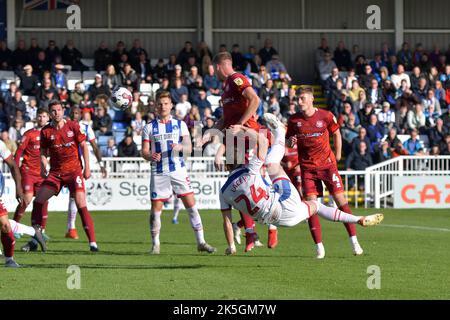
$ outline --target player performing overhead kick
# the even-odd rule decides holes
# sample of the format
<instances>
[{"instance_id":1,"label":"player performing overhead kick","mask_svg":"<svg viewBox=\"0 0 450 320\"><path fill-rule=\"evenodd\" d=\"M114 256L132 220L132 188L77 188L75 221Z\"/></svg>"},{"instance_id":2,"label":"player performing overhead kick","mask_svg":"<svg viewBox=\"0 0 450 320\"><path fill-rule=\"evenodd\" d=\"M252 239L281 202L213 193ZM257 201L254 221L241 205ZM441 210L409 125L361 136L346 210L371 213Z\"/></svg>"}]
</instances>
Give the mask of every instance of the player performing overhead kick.
<instances>
[{"instance_id":1,"label":"player performing overhead kick","mask_svg":"<svg viewBox=\"0 0 450 320\"><path fill-rule=\"evenodd\" d=\"M238 164L236 160L240 158L238 154L241 150L235 149L235 157L227 164L230 172L228 179L221 189L220 196L221 207L224 223L224 231L228 246L225 253L230 254L236 253L233 234L231 209L235 208L247 214L260 223L291 227L317 214L328 220L370 226L379 224L383 219L383 214L376 214L368 216L355 216L334 208L328 207L315 200L302 202L299 194L288 178L284 171L279 171L277 176L274 180L273 188L266 183L260 172L265 160L268 149L268 140L264 135L241 125L231 126L233 134L247 136L256 145L254 155L247 165Z\"/></svg>"},{"instance_id":2,"label":"player performing overhead kick","mask_svg":"<svg viewBox=\"0 0 450 320\"><path fill-rule=\"evenodd\" d=\"M190 223L195 233L198 251L211 253L215 253L216 249L207 243L204 238L203 226L201 218L195 203L194 193L192 188L183 157L183 154L190 154L192 149L190 133L185 122L172 118L171 113L173 106L170 93L166 92L162 92L158 95L156 109L157 117L146 125L143 130L142 139L142 157L151 162L151 181L150 185L151 201L151 206L150 225L152 240L152 247L151 254L160 254L160 243L161 215L164 202L168 201L174 192L182 201L189 215Z\"/></svg>"},{"instance_id":3,"label":"player performing overhead kick","mask_svg":"<svg viewBox=\"0 0 450 320\"><path fill-rule=\"evenodd\" d=\"M299 89L298 96L301 111L291 116L288 121L288 128L286 136L289 139L288 146L292 147L296 143L298 147L299 160L301 171L302 189L305 200L317 200L318 197L323 197L323 191L322 182L324 183L335 201L339 209L350 214L352 213L344 194L344 187L337 166L337 160L340 160L341 156L342 141L339 126L335 118L331 112L324 110L315 108L313 104L314 97L312 88L307 87ZM325 255L325 250L321 238L321 229L320 222L317 216L312 216L308 221L313 238L316 242L317 258L322 259ZM356 229L353 224L345 223L354 255L361 255L363 251L356 237ZM330 133L333 137L336 155L332 152L329 141Z\"/></svg>"},{"instance_id":4,"label":"player performing overhead kick","mask_svg":"<svg viewBox=\"0 0 450 320\"><path fill-rule=\"evenodd\" d=\"M49 109L52 121L41 130L40 140L41 152L41 174L46 177L33 203L32 219L33 225L38 227L44 223L47 218L43 213L43 207L44 203L53 196L58 194L63 187L67 186L71 194L74 198L82 221L83 227L89 240L90 251L97 252L98 248L95 237L94 223L90 214L87 208L84 179L89 179L90 175L89 158L89 153L84 134L80 131L80 127L78 123L74 121L64 119L64 109L59 101L54 100L49 103ZM45 165L47 156L50 156L50 170L47 175ZM84 161L84 170L82 165L79 148L83 150L82 154Z\"/></svg>"}]
</instances>

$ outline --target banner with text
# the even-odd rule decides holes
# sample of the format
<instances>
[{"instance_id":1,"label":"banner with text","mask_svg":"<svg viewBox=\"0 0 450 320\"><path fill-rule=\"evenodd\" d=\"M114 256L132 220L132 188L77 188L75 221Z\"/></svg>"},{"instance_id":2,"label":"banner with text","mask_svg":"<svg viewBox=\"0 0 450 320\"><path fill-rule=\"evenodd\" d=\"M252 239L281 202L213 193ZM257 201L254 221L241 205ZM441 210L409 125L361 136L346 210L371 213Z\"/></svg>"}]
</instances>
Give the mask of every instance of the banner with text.
<instances>
[{"instance_id":1,"label":"banner with text","mask_svg":"<svg viewBox=\"0 0 450 320\"><path fill-rule=\"evenodd\" d=\"M150 210L150 183L149 179L90 179L85 181L87 198L88 209L92 211L133 210ZM221 186L225 183L226 179L222 178L191 177L191 185L194 191L198 208L201 209L220 209L219 194ZM17 205L15 197L15 188L13 179L6 179L5 191L2 197L3 202L9 212L14 212ZM49 203L49 211L66 211L68 207L69 193L67 188L63 188L59 195L51 199ZM172 209L172 200L170 200L166 209ZM28 211L32 210L32 205L29 205Z\"/></svg>"},{"instance_id":2,"label":"banner with text","mask_svg":"<svg viewBox=\"0 0 450 320\"><path fill-rule=\"evenodd\" d=\"M442 176L407 176L405 177L394 177L394 208L450 208L450 181L449 177Z\"/></svg>"}]
</instances>

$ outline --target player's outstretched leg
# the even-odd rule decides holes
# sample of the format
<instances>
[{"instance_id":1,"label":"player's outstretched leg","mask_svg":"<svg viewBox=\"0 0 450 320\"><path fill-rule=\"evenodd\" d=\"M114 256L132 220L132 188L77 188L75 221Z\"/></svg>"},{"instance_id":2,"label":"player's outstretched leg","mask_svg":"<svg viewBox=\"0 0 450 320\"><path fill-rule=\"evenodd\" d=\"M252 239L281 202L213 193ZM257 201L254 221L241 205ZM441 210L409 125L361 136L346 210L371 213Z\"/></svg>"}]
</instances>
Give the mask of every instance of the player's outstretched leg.
<instances>
[{"instance_id":1,"label":"player's outstretched leg","mask_svg":"<svg viewBox=\"0 0 450 320\"><path fill-rule=\"evenodd\" d=\"M74 198L70 196L68 208L67 230L67 231L65 235L65 238L75 239L75 240L79 239L75 223L76 223L77 209L76 203Z\"/></svg>"},{"instance_id":2,"label":"player's outstretched leg","mask_svg":"<svg viewBox=\"0 0 450 320\"><path fill-rule=\"evenodd\" d=\"M316 245L316 251L317 253L316 258L319 259L323 259L325 256L325 250L324 246L322 242L322 237L320 220L318 215L313 215L308 219L308 223L311 234Z\"/></svg>"},{"instance_id":3,"label":"player's outstretched leg","mask_svg":"<svg viewBox=\"0 0 450 320\"><path fill-rule=\"evenodd\" d=\"M357 239L356 229L355 225L346 223L344 223L344 225L348 234L351 247L354 255L361 255L363 254L363 250ZM352 214L351 208L350 207L343 193L339 193L341 194L334 195L333 197L335 201L338 205L338 208L342 211L347 213Z\"/></svg>"},{"instance_id":4,"label":"player's outstretched leg","mask_svg":"<svg viewBox=\"0 0 450 320\"><path fill-rule=\"evenodd\" d=\"M37 227L30 227L23 224L19 223L14 220L9 220L9 221L13 234L25 234L30 236L35 240L33 241L35 244L39 244L43 252L47 251L46 250L46 242L43 236L41 229Z\"/></svg>"},{"instance_id":5,"label":"player's outstretched leg","mask_svg":"<svg viewBox=\"0 0 450 320\"><path fill-rule=\"evenodd\" d=\"M14 254L15 240L8 218L8 214L2 203L0 203L0 230L1 236L0 234L1 241L3 248L5 260L5 267L16 268L21 267L14 261Z\"/></svg>"}]
</instances>

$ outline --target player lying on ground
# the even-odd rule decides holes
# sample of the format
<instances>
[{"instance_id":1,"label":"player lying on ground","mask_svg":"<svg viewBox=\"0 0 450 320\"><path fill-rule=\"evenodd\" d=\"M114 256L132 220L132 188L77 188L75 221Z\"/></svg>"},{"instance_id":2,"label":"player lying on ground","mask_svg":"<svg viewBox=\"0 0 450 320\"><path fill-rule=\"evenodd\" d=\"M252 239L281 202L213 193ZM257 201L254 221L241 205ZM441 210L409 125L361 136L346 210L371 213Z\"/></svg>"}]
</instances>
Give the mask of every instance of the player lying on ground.
<instances>
[{"instance_id":1,"label":"player lying on ground","mask_svg":"<svg viewBox=\"0 0 450 320\"><path fill-rule=\"evenodd\" d=\"M232 217L231 208L236 209L251 215L254 220L264 224L273 224L277 226L292 227L316 214L328 220L370 226L378 224L383 220L383 214L376 214L368 216L356 216L345 213L340 210L323 205L316 200L303 202L284 171L279 171L279 175L273 182L273 188L267 183L261 175L261 169L268 151L268 140L264 135L243 126L237 125L231 127L233 134L248 136L250 140L256 142L256 152L247 165L239 164L236 160L239 156L234 157L233 162L227 162L230 173L227 181L221 189L220 196L221 207L224 223L224 230L228 247L225 253L230 254L237 253L233 238ZM235 153L241 152L236 148Z\"/></svg>"},{"instance_id":2,"label":"player lying on ground","mask_svg":"<svg viewBox=\"0 0 450 320\"><path fill-rule=\"evenodd\" d=\"M43 204L53 196L58 194L63 187L67 186L71 194L74 198L82 221L83 227L89 240L90 251L97 252L98 248L95 237L94 223L90 214L87 208L84 180L90 177L89 153L84 134L80 131L80 127L78 123L74 121L64 119L64 110L60 101L54 100L49 103L49 109L52 121L41 130L41 174L46 177L33 203L32 220L34 226L38 227L46 222L47 218L43 213ZM48 173L45 165L48 155L50 158L50 169ZM82 154L84 161L84 168L83 168L79 151L79 147L83 150Z\"/></svg>"},{"instance_id":3,"label":"player lying on ground","mask_svg":"<svg viewBox=\"0 0 450 320\"><path fill-rule=\"evenodd\" d=\"M152 245L151 254L160 254L160 241L161 217L163 204L169 200L174 192L179 197L180 197L189 215L190 223L194 231L197 243L197 250L212 253L217 250L207 243L204 238L203 226L201 218L195 203L194 193L192 188L185 164L183 155L189 155L192 149L190 133L185 122L172 118L171 113L173 106L172 100L169 92L162 92L157 96L156 111L157 117L146 125L143 130L142 139L142 157L146 160L151 162L151 181L150 185L151 201L150 227L152 239Z\"/></svg>"},{"instance_id":4,"label":"player lying on ground","mask_svg":"<svg viewBox=\"0 0 450 320\"><path fill-rule=\"evenodd\" d=\"M337 163L341 157L342 140L339 128L336 119L331 112L321 109L315 108L313 104L314 98L314 93L312 88L308 87L298 89L298 100L301 111L291 116L288 120L288 127L286 136L289 140L287 145L291 147L296 143L298 147L298 158L301 170L302 191L306 200L317 200L318 197L323 197L323 185L324 183L340 210L351 214L352 213L344 193L345 191L343 183L338 170ZM321 227L318 216L312 216L308 221L311 233L316 244L317 258L321 259L325 257L325 249L322 242ZM353 253L360 256L363 252L363 250L358 242L355 225L346 223L344 224L348 234ZM329 139L330 135L333 137L335 154L331 150Z\"/></svg>"},{"instance_id":5,"label":"player lying on ground","mask_svg":"<svg viewBox=\"0 0 450 320\"><path fill-rule=\"evenodd\" d=\"M21 229L30 228L23 225L16 226L14 221L10 221L8 218L8 213L1 200L0 201L0 232L1 242L3 247L5 260L5 267L16 268L20 266L14 261L14 256L15 240L13 232L14 232L13 228L24 227ZM7 148L3 141L0 141L0 157L8 166L10 170L16 186L16 198L20 204L23 200L23 196L20 172L15 162L11 153ZM27 231L34 236L41 246L42 250L45 250L45 242L42 236L40 227L34 227L34 232L29 230ZM0 170L0 197L3 193L5 185L5 180L2 172Z\"/></svg>"},{"instance_id":6,"label":"player lying on ground","mask_svg":"<svg viewBox=\"0 0 450 320\"><path fill-rule=\"evenodd\" d=\"M40 137L41 130L49 121L49 113L46 109L40 108L37 112L37 127L26 131L23 136L19 147L16 152L15 157L16 165L19 167L21 157L23 157L20 167L22 190L23 188L23 201L18 204L13 218L16 222L20 222L24 215L27 208L38 191L41 186L44 179L41 175ZM30 241L31 247L28 244L21 248L26 251L37 249L38 243L34 241ZM45 202L42 209L44 216L48 216L48 202ZM45 231L45 225L41 225L43 234ZM15 234L16 238L19 238L21 234L19 232Z\"/></svg>"},{"instance_id":7,"label":"player lying on ground","mask_svg":"<svg viewBox=\"0 0 450 320\"><path fill-rule=\"evenodd\" d=\"M80 127L80 131L86 136L86 141L90 143L91 147L100 167L101 172L103 178L106 178L107 174L105 167L102 160L101 152L97 144L95 133L89 123L82 120L82 114L81 110L77 105L71 108L70 119L74 121L79 123ZM77 206L75 200L72 196L69 199L68 211L67 230L65 238L77 239L79 238L76 227ZM79 149L80 154L82 154L83 150Z\"/></svg>"}]
</instances>

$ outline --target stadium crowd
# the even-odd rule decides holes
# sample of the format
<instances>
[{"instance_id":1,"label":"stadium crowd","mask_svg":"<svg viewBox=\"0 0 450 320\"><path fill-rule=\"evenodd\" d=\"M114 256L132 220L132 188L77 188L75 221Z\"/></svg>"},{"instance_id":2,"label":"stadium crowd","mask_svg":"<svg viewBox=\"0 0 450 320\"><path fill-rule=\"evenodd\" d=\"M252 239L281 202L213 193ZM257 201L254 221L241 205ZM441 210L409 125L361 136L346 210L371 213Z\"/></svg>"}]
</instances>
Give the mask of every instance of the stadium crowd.
<instances>
[{"instance_id":1,"label":"stadium crowd","mask_svg":"<svg viewBox=\"0 0 450 320\"><path fill-rule=\"evenodd\" d=\"M139 157L142 129L146 122L154 118L155 96L161 90L170 91L175 106L174 116L185 121L195 138L199 126L193 126L197 120L202 123L202 132L212 127L222 114L221 102L222 84L216 76L212 64L213 53L203 41L195 47L188 40L177 54L172 54L166 59L152 59L137 38L129 48L120 40L112 51L105 42L101 42L95 52L92 66L88 66L72 40L68 40L61 50L52 39L44 50L35 39L31 39L28 49L24 40L19 40L14 51L7 48L5 41L0 41L0 71L12 71L20 81L2 82L0 98L0 137L14 153L25 130L35 125L37 108L48 106L50 100L57 98L63 102L69 117L71 106L79 106L83 113L82 122L91 125L97 136L100 148L104 157ZM341 128L344 145L345 164L347 169L362 170L372 164L400 155L450 154L450 49L444 53L436 46L429 52L419 43L411 50L407 42L396 54L385 42L370 60L355 44L350 52L341 40L334 50L329 47L326 39L322 39L320 47L315 50L315 67L318 82L322 85L327 107L335 116ZM270 39L266 39L261 50L251 45L244 54L237 43L230 48L221 44L218 51L231 51L235 70L247 76L261 99L258 116L270 111L286 123L288 117L299 110L293 81ZM112 89L125 85L133 94L133 103L125 112L115 109L109 99ZM220 143L215 139L204 147L204 156L214 155ZM69 75L77 73L81 75L75 82ZM91 73L93 77L87 82L83 75Z\"/></svg>"}]
</instances>

